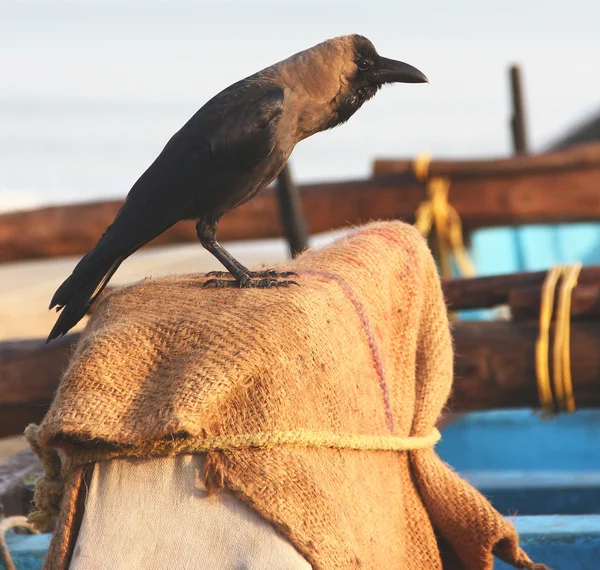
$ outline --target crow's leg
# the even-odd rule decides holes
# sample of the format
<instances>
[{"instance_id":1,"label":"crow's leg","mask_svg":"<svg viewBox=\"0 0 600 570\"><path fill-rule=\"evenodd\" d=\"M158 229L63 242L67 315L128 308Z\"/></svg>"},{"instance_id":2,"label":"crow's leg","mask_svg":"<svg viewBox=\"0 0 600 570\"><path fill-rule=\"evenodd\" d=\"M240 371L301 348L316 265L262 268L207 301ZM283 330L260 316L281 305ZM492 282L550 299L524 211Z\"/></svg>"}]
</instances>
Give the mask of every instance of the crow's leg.
<instances>
[{"instance_id":1,"label":"crow's leg","mask_svg":"<svg viewBox=\"0 0 600 570\"><path fill-rule=\"evenodd\" d=\"M299 275L296 273L291 271L279 272L273 269L267 269L259 271L248 271L248 275L253 279L260 278L273 278L275 279L289 277L296 277ZM209 277L217 277L221 278L226 277L231 274L227 272L219 271L212 271L205 274Z\"/></svg>"},{"instance_id":2,"label":"crow's leg","mask_svg":"<svg viewBox=\"0 0 600 570\"><path fill-rule=\"evenodd\" d=\"M222 247L216 240L216 222L209 223L205 220L200 220L196 226L197 235L203 247L218 259L235 279L235 281L228 279L210 279L204 283L204 287L242 287L263 288L289 286L296 283L292 281L282 281L277 279L276 276L289 276L291 272L279 274L272 270L263 272L251 272ZM221 272L211 272L212 275L228 275Z\"/></svg>"}]
</instances>

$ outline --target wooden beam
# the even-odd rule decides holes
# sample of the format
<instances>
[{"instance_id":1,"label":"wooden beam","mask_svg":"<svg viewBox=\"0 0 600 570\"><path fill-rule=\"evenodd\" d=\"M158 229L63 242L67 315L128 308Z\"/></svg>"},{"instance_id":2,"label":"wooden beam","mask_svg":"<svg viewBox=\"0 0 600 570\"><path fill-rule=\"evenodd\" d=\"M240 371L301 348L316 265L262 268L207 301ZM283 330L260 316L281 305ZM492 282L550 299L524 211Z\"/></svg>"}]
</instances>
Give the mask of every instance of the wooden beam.
<instances>
[{"instance_id":1,"label":"wooden beam","mask_svg":"<svg viewBox=\"0 0 600 570\"><path fill-rule=\"evenodd\" d=\"M488 322L455 322L452 327L455 347L455 381L449 408L454 412L501 408L538 407L534 358L534 350L538 329L536 323ZM0 343L0 437L21 433L29 422L41 420L58 385L60 374L68 362L70 347L77 339L79 335L69 335L57 343L46 345L41 341L27 341L20 343ZM573 322L571 328L572 371L575 396L577 407L600 407L600 321L589 322Z\"/></svg>"},{"instance_id":2,"label":"wooden beam","mask_svg":"<svg viewBox=\"0 0 600 570\"><path fill-rule=\"evenodd\" d=\"M506 158L461 161L453 160L433 160L429 166L429 176L448 176L453 179L490 177L539 174L544 173L551 174L564 171L599 168L600 164L600 143L594 143L565 151L545 153L534 155L519 155ZM374 162L373 175L413 175L413 160L386 159L379 159Z\"/></svg>"},{"instance_id":3,"label":"wooden beam","mask_svg":"<svg viewBox=\"0 0 600 570\"><path fill-rule=\"evenodd\" d=\"M0 438L22 433L27 424L40 421L48 408L58 384L60 376L67 363L71 353L71 346L79 335L70 335L47 345L42 340L36 340L5 342L0 343Z\"/></svg>"},{"instance_id":4,"label":"wooden beam","mask_svg":"<svg viewBox=\"0 0 600 570\"><path fill-rule=\"evenodd\" d=\"M509 303L511 291L534 287L540 289L548 272L540 271L461 279L444 279L442 282L445 298L449 308L453 310L485 308L489 308ZM591 285L600 286L600 266L591 266L582 268L578 281L580 285Z\"/></svg>"},{"instance_id":5,"label":"wooden beam","mask_svg":"<svg viewBox=\"0 0 600 570\"><path fill-rule=\"evenodd\" d=\"M515 323L506 321L457 322L453 327L455 349L454 388L448 407L454 411L467 411L503 408L539 408L534 357L535 345L539 330L536 323ZM600 406L600 322L573 322L571 326L571 362L575 400L578 408L591 408Z\"/></svg>"},{"instance_id":6,"label":"wooden beam","mask_svg":"<svg viewBox=\"0 0 600 570\"><path fill-rule=\"evenodd\" d=\"M537 223L550 223L600 220L600 144L555 155L512 158L496 161L458 162L434 161L431 166L432 173L452 175L450 199L461 217L466 232L483 227ZM305 214L309 232L313 234L367 222L374 219L402 219L412 224L415 211L426 195L423 185L413 178L409 161L377 161L375 170L383 174L366 180L306 185L299 187L302 210ZM0 215L0 262L81 254L89 251L112 221L122 201L112 201L46 208ZM225 216L219 225L218 236L221 241L229 241L280 237L282 232L276 195L271 187ZM197 241L194 224L182 221L149 244L162 245Z\"/></svg>"},{"instance_id":7,"label":"wooden beam","mask_svg":"<svg viewBox=\"0 0 600 570\"><path fill-rule=\"evenodd\" d=\"M570 313L572 319L600 320L600 286L587 284L583 284L574 288L571 295L571 309ZM526 287L509 291L508 303L510 307L512 320L525 320L538 319L540 313L541 295L542 292L541 287ZM556 308L558 295L555 295L553 317L556 316Z\"/></svg>"}]
</instances>

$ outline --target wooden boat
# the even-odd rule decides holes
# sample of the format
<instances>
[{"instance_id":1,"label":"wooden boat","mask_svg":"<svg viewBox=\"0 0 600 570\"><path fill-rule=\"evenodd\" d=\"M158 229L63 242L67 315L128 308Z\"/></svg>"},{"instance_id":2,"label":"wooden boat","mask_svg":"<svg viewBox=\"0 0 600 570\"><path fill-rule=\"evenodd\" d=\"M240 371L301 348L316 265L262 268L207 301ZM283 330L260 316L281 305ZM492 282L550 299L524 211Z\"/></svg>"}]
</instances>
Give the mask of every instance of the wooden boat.
<instances>
[{"instance_id":1,"label":"wooden boat","mask_svg":"<svg viewBox=\"0 0 600 570\"><path fill-rule=\"evenodd\" d=\"M445 280L444 290L450 309L461 311L509 306L512 320L457 321L452 325L456 349L455 386L450 409L463 415L446 426L437 449L443 458L489 497L499 511L514 520L526 550L535 559L557 570L596 568L600 559L600 455L595 454L600 438L600 360L600 266L585 267L571 298L571 365L578 412L544 419L530 410L539 407L534 356L542 285L547 271L523 272L583 257L586 265L600 263L600 248L593 247L598 234L595 226L582 227L575 248L556 248L556 227L545 228L528 238L527 231L503 226L600 221L600 147L594 145L560 153L495 161L432 162L429 174L452 178L451 201L471 238L471 251L482 273L509 272L501 276ZM372 179L301 187L295 213L306 211L306 225L312 234L375 218L401 218L414 222L414 212L426 196L423 184L414 179L411 161L377 161ZM0 344L0 436L21 433L27 422L40 420L52 396L76 335L47 346L39 339ZM119 204L114 203L53 208L0 216L0 261L80 254L87 250L111 219ZM281 235L275 193L267 191L223 220L223 239L254 239ZM7 539L18 568L39 568L48 544L48 535L15 535ZM20 493L21 511L31 488L18 479L29 478L36 467L29 458L29 467L3 479L0 470L0 501ZM194 240L196 235L191 226L182 223L152 245ZM32 223L45 235L27 236L20 228ZM538 252L519 256L519 248ZM489 255L492 241L497 252Z\"/></svg>"},{"instance_id":2,"label":"wooden boat","mask_svg":"<svg viewBox=\"0 0 600 570\"><path fill-rule=\"evenodd\" d=\"M436 449L441 457L456 469L488 497L497 510L514 521L525 549L536 562L544 563L554 570L572 570L597 568L600 557L600 455L596 451L600 446L600 410L584 410L547 419L530 409L480 412L467 414L446 428ZM499 562L496 567L503 570L508 567Z\"/></svg>"}]
</instances>

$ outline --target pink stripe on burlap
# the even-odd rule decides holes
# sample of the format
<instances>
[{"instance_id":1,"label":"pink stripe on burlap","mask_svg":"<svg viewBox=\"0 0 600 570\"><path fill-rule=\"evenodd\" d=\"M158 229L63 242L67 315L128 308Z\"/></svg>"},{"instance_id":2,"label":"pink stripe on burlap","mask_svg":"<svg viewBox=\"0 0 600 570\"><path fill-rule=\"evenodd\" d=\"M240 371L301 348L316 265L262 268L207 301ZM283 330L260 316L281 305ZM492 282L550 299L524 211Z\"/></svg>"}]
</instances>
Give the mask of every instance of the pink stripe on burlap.
<instances>
[{"instance_id":1,"label":"pink stripe on burlap","mask_svg":"<svg viewBox=\"0 0 600 570\"><path fill-rule=\"evenodd\" d=\"M378 346L375 340L372 328L363 306L351 287L341 276L320 270L302 270L297 273L320 277L328 281L333 281L339 285L346 296L352 303L361 322L364 331L368 341L370 353L378 378L384 401L386 420L388 428L391 434L395 432L388 386L383 370L383 366Z\"/></svg>"}]
</instances>

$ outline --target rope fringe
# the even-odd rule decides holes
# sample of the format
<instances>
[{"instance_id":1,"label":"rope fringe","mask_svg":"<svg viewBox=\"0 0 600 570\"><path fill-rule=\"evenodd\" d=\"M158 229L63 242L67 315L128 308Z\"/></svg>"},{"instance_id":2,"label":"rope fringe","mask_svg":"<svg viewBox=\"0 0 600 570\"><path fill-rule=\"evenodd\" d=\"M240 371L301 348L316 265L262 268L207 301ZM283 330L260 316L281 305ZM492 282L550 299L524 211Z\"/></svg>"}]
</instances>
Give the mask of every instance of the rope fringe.
<instances>
[{"instance_id":1,"label":"rope fringe","mask_svg":"<svg viewBox=\"0 0 600 570\"><path fill-rule=\"evenodd\" d=\"M576 409L572 385L570 354L570 323L572 290L576 285L582 266L581 262L570 265L555 265L548 272L542 288L539 324L540 330L536 345L536 372L539 398L541 407L545 414L552 415L561 411L572 413ZM549 369L549 341L556 287L561 278L554 335L553 354L553 375L551 380Z\"/></svg>"},{"instance_id":2,"label":"rope fringe","mask_svg":"<svg viewBox=\"0 0 600 570\"><path fill-rule=\"evenodd\" d=\"M475 275L475 267L464 245L461 219L456 210L448 201L449 191L451 182L449 178L441 177L429 177L429 169L431 161L431 155L426 152L417 156L413 163L413 171L417 180L426 184L429 199L420 204L415 214L416 220L414 224L424 237L428 237L434 227L438 244L442 276L447 277L452 277L451 253L452 254L460 273L467 278Z\"/></svg>"},{"instance_id":3,"label":"rope fringe","mask_svg":"<svg viewBox=\"0 0 600 570\"><path fill-rule=\"evenodd\" d=\"M31 424L25 429L25 434L28 444L39 459L44 469L44 476L36 478L34 486L34 501L35 508L28 516L28 522L40 531L44 531L59 514L64 488L64 477L62 472L63 466L59 455L55 450L41 446L38 439L39 426Z\"/></svg>"}]
</instances>

